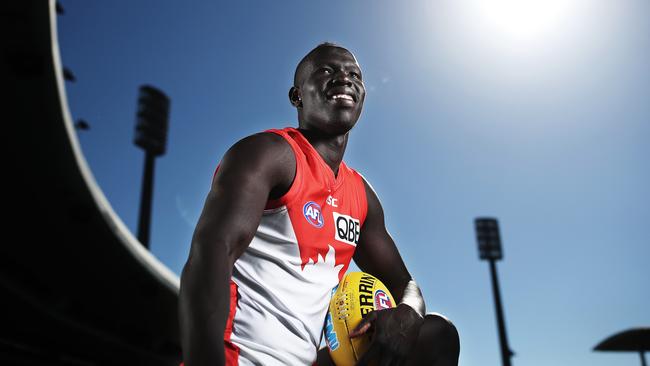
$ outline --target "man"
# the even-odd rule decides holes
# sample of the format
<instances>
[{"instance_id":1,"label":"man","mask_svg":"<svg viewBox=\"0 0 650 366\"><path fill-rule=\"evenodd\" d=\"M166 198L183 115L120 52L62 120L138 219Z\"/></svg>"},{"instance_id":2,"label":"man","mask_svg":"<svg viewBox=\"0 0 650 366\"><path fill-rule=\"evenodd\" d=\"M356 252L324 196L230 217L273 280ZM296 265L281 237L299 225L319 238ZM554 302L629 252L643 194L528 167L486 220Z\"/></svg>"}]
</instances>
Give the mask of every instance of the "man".
<instances>
[{"instance_id":1,"label":"man","mask_svg":"<svg viewBox=\"0 0 650 366\"><path fill-rule=\"evenodd\" d=\"M194 234L189 257L181 275L180 312L183 353L185 366L214 365L310 365L317 359L320 365L331 363L326 352L317 353L332 288L340 281L352 257L361 270L377 276L400 302L395 308L370 313L350 335L354 337L369 332L373 335L371 349L360 359L360 365L376 359L380 365L457 365L459 344L457 332L451 323L441 316L424 314L424 302L384 224L383 210L375 193L366 180L342 161L350 132L360 116L365 98L365 90L359 65L350 50L325 42L307 54L297 67L289 98L298 113L299 127L271 130L242 139L228 150L218 168Z\"/></svg>"}]
</instances>

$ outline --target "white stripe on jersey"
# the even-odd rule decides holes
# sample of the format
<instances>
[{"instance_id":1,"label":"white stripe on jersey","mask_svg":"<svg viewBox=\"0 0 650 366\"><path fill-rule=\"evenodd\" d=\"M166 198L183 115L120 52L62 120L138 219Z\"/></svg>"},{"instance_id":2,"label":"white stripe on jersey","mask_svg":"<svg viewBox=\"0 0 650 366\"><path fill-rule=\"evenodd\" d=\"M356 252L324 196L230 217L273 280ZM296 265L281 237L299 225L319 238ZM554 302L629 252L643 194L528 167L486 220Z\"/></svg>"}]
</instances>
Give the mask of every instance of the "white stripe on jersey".
<instances>
[{"instance_id":1,"label":"white stripe on jersey","mask_svg":"<svg viewBox=\"0 0 650 366\"><path fill-rule=\"evenodd\" d=\"M311 260L302 270L298 242L286 206L264 211L258 230L248 248L235 263L232 280L238 285L239 297L233 323L232 342L240 348L240 365L310 365L315 361L332 288L338 284L338 274L343 265L335 266L335 250L331 245L325 258L319 257L315 264Z\"/></svg>"}]
</instances>

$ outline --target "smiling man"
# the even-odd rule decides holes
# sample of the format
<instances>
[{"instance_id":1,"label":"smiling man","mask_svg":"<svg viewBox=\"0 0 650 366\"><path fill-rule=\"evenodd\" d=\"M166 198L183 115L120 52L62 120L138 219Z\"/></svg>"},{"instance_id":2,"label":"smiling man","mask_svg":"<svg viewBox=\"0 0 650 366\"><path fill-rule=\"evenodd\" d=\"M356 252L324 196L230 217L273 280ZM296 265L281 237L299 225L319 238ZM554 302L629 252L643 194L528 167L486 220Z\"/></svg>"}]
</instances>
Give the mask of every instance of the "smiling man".
<instances>
[{"instance_id":1,"label":"smiling man","mask_svg":"<svg viewBox=\"0 0 650 366\"><path fill-rule=\"evenodd\" d=\"M358 121L366 96L360 68L351 51L334 44L324 43L309 52L298 65L288 99L298 112L298 128L273 129L242 139L229 149L216 171L209 194L193 236L190 254L181 276L180 311L182 344L185 366L210 365L294 365L331 364L326 351L318 351L331 292L343 276L352 258L362 270L381 279L400 303L394 308L370 313L350 336L373 332L373 344L360 363L378 360L379 365L457 365L459 349L458 335L452 324L440 315L426 314L420 291L408 272L392 239L385 228L383 210L375 192L363 177L342 161L350 132Z\"/></svg>"}]
</instances>

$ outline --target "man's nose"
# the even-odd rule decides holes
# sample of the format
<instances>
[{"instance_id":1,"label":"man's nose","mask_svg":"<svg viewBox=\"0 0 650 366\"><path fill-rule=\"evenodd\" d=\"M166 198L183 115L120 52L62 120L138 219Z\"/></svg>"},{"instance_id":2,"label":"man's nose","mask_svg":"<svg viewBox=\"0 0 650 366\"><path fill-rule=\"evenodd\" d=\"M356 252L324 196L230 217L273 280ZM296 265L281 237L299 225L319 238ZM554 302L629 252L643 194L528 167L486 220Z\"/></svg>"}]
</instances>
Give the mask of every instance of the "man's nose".
<instances>
[{"instance_id":1,"label":"man's nose","mask_svg":"<svg viewBox=\"0 0 650 366\"><path fill-rule=\"evenodd\" d=\"M342 70L338 70L334 75L331 82L335 85L341 85L352 86L352 82L349 76L349 74Z\"/></svg>"}]
</instances>

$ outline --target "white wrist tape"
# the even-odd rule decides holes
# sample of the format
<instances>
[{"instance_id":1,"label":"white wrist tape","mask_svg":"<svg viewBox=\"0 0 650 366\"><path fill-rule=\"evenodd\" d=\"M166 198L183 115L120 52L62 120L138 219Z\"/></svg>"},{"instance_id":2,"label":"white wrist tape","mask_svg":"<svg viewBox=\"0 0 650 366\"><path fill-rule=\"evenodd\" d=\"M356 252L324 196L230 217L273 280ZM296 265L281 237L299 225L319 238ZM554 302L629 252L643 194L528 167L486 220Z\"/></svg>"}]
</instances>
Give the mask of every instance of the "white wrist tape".
<instances>
[{"instance_id":1,"label":"white wrist tape","mask_svg":"<svg viewBox=\"0 0 650 366\"><path fill-rule=\"evenodd\" d=\"M410 280L407 285L404 291L400 304L405 304L409 306L413 309L422 317L424 317L426 310L425 303L421 291L418 286L414 280Z\"/></svg>"}]
</instances>

